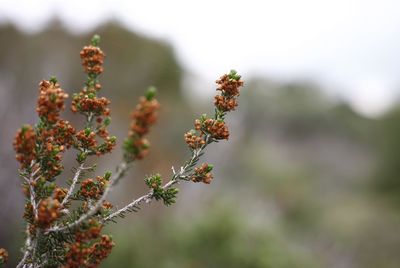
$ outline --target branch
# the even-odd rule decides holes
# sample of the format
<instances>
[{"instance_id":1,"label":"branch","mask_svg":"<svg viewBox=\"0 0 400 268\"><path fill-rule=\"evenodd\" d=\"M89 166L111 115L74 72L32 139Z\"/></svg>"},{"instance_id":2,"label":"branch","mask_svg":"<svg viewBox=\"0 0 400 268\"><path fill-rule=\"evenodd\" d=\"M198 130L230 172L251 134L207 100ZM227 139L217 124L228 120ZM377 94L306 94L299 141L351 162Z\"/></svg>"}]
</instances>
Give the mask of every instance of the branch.
<instances>
[{"instance_id":1,"label":"branch","mask_svg":"<svg viewBox=\"0 0 400 268\"><path fill-rule=\"evenodd\" d=\"M111 220L116 217L124 215L126 212L131 211L138 207L143 201L147 203L150 202L153 197L153 191L149 191L148 193L134 200L130 203L124 207L118 210L101 220L102 223L104 223ZM175 184L179 183L179 180L171 180L161 188L165 190L171 187Z\"/></svg>"},{"instance_id":2,"label":"branch","mask_svg":"<svg viewBox=\"0 0 400 268\"><path fill-rule=\"evenodd\" d=\"M72 195L76 185L79 179L81 172L86 169L90 169L91 168L86 168L84 167L84 163L81 163L79 167L78 167L72 180L72 183L66 195L61 203L62 208L67 202L68 202L71 195Z\"/></svg>"},{"instance_id":3,"label":"branch","mask_svg":"<svg viewBox=\"0 0 400 268\"><path fill-rule=\"evenodd\" d=\"M34 177L36 176L36 175L40 170L38 167L36 170L29 175L29 178L24 176L22 176L28 184L29 186L30 197L30 201L32 205L34 214L34 219L37 219L38 215L36 200L36 198L34 188L32 183L36 181L38 179ZM32 239L29 230L27 229L26 233L27 235L25 243L25 252L22 259L21 260L16 267L19 268L24 267L25 263L27 259L31 254L32 246ZM34 166L36 162L32 161L30 166L31 170Z\"/></svg>"},{"instance_id":4,"label":"branch","mask_svg":"<svg viewBox=\"0 0 400 268\"><path fill-rule=\"evenodd\" d=\"M26 260L30 254L31 246L31 239L29 234L29 230L27 230L27 238L25 242L25 252L22 259L21 260L16 267L16 268L20 268L24 267Z\"/></svg>"},{"instance_id":5,"label":"branch","mask_svg":"<svg viewBox=\"0 0 400 268\"><path fill-rule=\"evenodd\" d=\"M73 222L66 225L60 227L56 226L47 230L46 233L47 234L51 232L58 232L73 228L77 226L82 223L90 217L92 216L99 210L103 203L106 199L109 193L116 184L125 174L125 172L131 167L126 162L122 162L122 163L118 165L116 173L113 175L108 186L101 197L87 213L83 214L80 218Z\"/></svg>"},{"instance_id":6,"label":"branch","mask_svg":"<svg viewBox=\"0 0 400 268\"><path fill-rule=\"evenodd\" d=\"M177 174L172 166L173 176L171 180L162 187L165 190L169 188L183 180L184 181L188 181L191 175L186 173L190 172L193 168L193 167L197 162L201 156L203 151L206 147L206 146L212 142L211 136L207 135L204 137L205 144L198 149L192 151L192 156L190 160L186 162L184 166L181 167L179 172ZM153 197L153 189L146 194L134 200L122 208L114 212L101 220L102 223L108 222L114 218L119 216L123 216L126 212L131 211L135 211L135 207L136 208L144 201L147 203L151 201Z\"/></svg>"},{"instance_id":7,"label":"branch","mask_svg":"<svg viewBox=\"0 0 400 268\"><path fill-rule=\"evenodd\" d=\"M28 178L24 176L23 177L26 181L28 183L30 196L30 201L33 208L34 215L34 219L36 220L38 216L38 210L37 212L38 206L38 204L36 204L36 197L35 190L33 184L34 183L36 182L37 178L35 178L35 175L41 170L38 168L28 176L30 177ZM34 165L36 164L34 163L36 162L32 161L31 166L32 169Z\"/></svg>"}]
</instances>

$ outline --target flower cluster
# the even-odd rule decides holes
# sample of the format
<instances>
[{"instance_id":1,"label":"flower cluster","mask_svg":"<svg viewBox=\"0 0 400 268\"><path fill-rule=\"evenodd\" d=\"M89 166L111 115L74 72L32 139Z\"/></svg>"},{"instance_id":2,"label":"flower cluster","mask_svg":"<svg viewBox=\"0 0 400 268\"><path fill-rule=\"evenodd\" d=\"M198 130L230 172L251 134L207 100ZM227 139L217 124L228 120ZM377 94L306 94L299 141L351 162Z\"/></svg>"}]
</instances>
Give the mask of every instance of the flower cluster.
<instances>
[{"instance_id":1,"label":"flower cluster","mask_svg":"<svg viewBox=\"0 0 400 268\"><path fill-rule=\"evenodd\" d=\"M208 133L211 137L217 140L221 140L226 139L226 141L229 137L229 132L227 127L224 121L222 120L207 119L202 122L200 122L195 126L196 130L200 130L204 133Z\"/></svg>"},{"instance_id":2,"label":"flower cluster","mask_svg":"<svg viewBox=\"0 0 400 268\"><path fill-rule=\"evenodd\" d=\"M88 93L88 89L83 89L80 93L76 94L73 95L73 100L71 108L72 111L75 112L79 111L79 112L84 114L87 113L92 113L97 116L103 115L104 116L110 116L110 110L107 106L111 103L108 99L104 97L99 97L101 98L96 97L94 93Z\"/></svg>"},{"instance_id":3,"label":"flower cluster","mask_svg":"<svg viewBox=\"0 0 400 268\"><path fill-rule=\"evenodd\" d=\"M206 184L210 184L212 179L213 179L213 174L212 176L211 172L214 166L204 163L199 167L196 167L192 176L191 179L194 182L202 182Z\"/></svg>"},{"instance_id":4,"label":"flower cluster","mask_svg":"<svg viewBox=\"0 0 400 268\"><path fill-rule=\"evenodd\" d=\"M16 157L17 161L21 163L21 168L25 168L29 166L32 161L36 158L36 149L35 151L36 143L36 136L35 131L32 126L28 125L24 125L23 127L18 130L14 139L13 146L16 153Z\"/></svg>"},{"instance_id":5,"label":"flower cluster","mask_svg":"<svg viewBox=\"0 0 400 268\"><path fill-rule=\"evenodd\" d=\"M198 149L205 145L206 141L205 143L202 132L199 136L196 135L196 131L192 130L184 134L184 137L185 141L191 149Z\"/></svg>"},{"instance_id":6,"label":"flower cluster","mask_svg":"<svg viewBox=\"0 0 400 268\"><path fill-rule=\"evenodd\" d=\"M39 95L37 104L37 108L36 110L40 118L44 118L46 120L51 123L55 123L59 119L60 111L65 108L64 101L68 96L60 86L54 78L49 81L43 79L39 84Z\"/></svg>"},{"instance_id":7,"label":"flower cluster","mask_svg":"<svg viewBox=\"0 0 400 268\"><path fill-rule=\"evenodd\" d=\"M53 192L53 198L59 202L61 203L64 199L67 193L68 189L59 187L56 187Z\"/></svg>"},{"instance_id":8,"label":"flower cluster","mask_svg":"<svg viewBox=\"0 0 400 268\"><path fill-rule=\"evenodd\" d=\"M85 128L87 129L81 130L76 133L76 138L78 143L77 147L82 148L87 151L95 151L97 146L96 135L96 133L89 128Z\"/></svg>"},{"instance_id":9,"label":"flower cluster","mask_svg":"<svg viewBox=\"0 0 400 268\"><path fill-rule=\"evenodd\" d=\"M79 192L80 196L84 199L99 199L103 193L105 188L108 184L108 180L104 177L100 176L98 176L94 179L90 178L86 179L81 182L81 187Z\"/></svg>"},{"instance_id":10,"label":"flower cluster","mask_svg":"<svg viewBox=\"0 0 400 268\"><path fill-rule=\"evenodd\" d=\"M4 248L0 248L0 265L5 264L8 260L8 253Z\"/></svg>"},{"instance_id":11,"label":"flower cluster","mask_svg":"<svg viewBox=\"0 0 400 268\"><path fill-rule=\"evenodd\" d=\"M48 180L53 180L62 171L63 167L61 164L62 154L66 148L70 148L74 143L75 130L68 121L60 119L60 113L65 107L64 102L68 95L61 89L59 84L55 78L48 80L42 80L39 85L39 94L36 111L41 119L38 124L34 127L27 125L22 127L17 133L14 140L14 148L17 154L17 159L21 164L21 168L27 168L34 159L37 164L38 162L42 177Z\"/></svg>"},{"instance_id":12,"label":"flower cluster","mask_svg":"<svg viewBox=\"0 0 400 268\"><path fill-rule=\"evenodd\" d=\"M82 60L82 66L84 67L84 71L88 74L94 74L98 75L102 73L104 69L103 66L105 54L104 53L99 47L92 45L88 46L85 46L80 53L80 56Z\"/></svg>"},{"instance_id":13,"label":"flower cluster","mask_svg":"<svg viewBox=\"0 0 400 268\"><path fill-rule=\"evenodd\" d=\"M80 54L85 71L88 75L88 80L83 88L79 93L73 94L71 108L74 113L78 112L86 116L87 120L87 127L76 134L77 144L74 146L82 152L78 157L78 161L81 162L85 160L88 155L95 155L99 156L110 152L116 147L116 137L110 136L107 130L107 127L110 123L110 109L108 108L110 101L106 98L97 96L98 91L101 89L101 85L98 80L98 76L103 72L104 54L98 46L99 40L99 36L94 36L92 40L92 45L84 47ZM94 117L97 124L96 128L91 127ZM97 138L100 138L103 142L99 143Z\"/></svg>"},{"instance_id":14,"label":"flower cluster","mask_svg":"<svg viewBox=\"0 0 400 268\"><path fill-rule=\"evenodd\" d=\"M191 150L193 155L192 161L188 167L191 168L198 160L200 152L211 142L222 140L228 140L230 133L225 121L225 117L226 113L235 109L238 105L237 98L240 94L240 87L242 87L244 83L239 74L235 71L231 69L230 73L222 76L216 81L217 85L217 89L221 94L216 95L214 103L215 107L215 113L214 118L207 118L207 114L203 114L199 119L195 119L194 128L184 134L184 140ZM203 164L199 167L196 167L193 173L190 174L190 180L194 182L202 182L208 184L212 181L213 177L211 173L212 165Z\"/></svg>"},{"instance_id":15,"label":"flower cluster","mask_svg":"<svg viewBox=\"0 0 400 268\"><path fill-rule=\"evenodd\" d=\"M113 242L111 237L107 235L102 235L100 241L94 244L93 247L93 251L91 255L91 263L94 265L91 267L97 267L101 262L103 260L108 257L108 256L111 252L113 247L114 247L114 242Z\"/></svg>"},{"instance_id":16,"label":"flower cluster","mask_svg":"<svg viewBox=\"0 0 400 268\"><path fill-rule=\"evenodd\" d=\"M130 130L127 138L124 142L124 149L125 153L124 155L125 161L130 162L134 161L136 159L142 159L148 153L148 149L150 145L148 141L144 136L149 132L151 126L156 122L157 118L157 111L160 107L159 102L154 98L156 89L152 87L148 89L148 90L145 96L140 98L138 103L136 107L131 116L132 120Z\"/></svg>"},{"instance_id":17,"label":"flower cluster","mask_svg":"<svg viewBox=\"0 0 400 268\"><path fill-rule=\"evenodd\" d=\"M56 199L48 198L44 200L43 200L39 203L38 212L38 217L36 220L39 226L39 227L44 228L48 227L55 221L59 218L61 214L60 209L60 202Z\"/></svg>"},{"instance_id":18,"label":"flower cluster","mask_svg":"<svg viewBox=\"0 0 400 268\"><path fill-rule=\"evenodd\" d=\"M202 115L201 119L196 119L194 125L195 129L193 129L185 133L184 136L185 141L191 149L196 150L194 149L199 149L206 145L207 136L215 140L221 140L229 138L229 132L228 128L222 118L216 119L206 118L206 115Z\"/></svg>"},{"instance_id":19,"label":"flower cluster","mask_svg":"<svg viewBox=\"0 0 400 268\"><path fill-rule=\"evenodd\" d=\"M240 94L239 90L243 85L244 83L240 75L238 75L236 71L232 70L229 74L226 74L220 77L216 82L218 84L217 91L221 91L221 95L216 95L214 103L217 109L221 111L226 112L234 110L238 105L237 98Z\"/></svg>"},{"instance_id":20,"label":"flower cluster","mask_svg":"<svg viewBox=\"0 0 400 268\"><path fill-rule=\"evenodd\" d=\"M80 243L88 241L94 239L98 238L100 235L103 225L94 219L90 219L86 224L82 224L81 228L75 232L75 241Z\"/></svg>"},{"instance_id":21,"label":"flower cluster","mask_svg":"<svg viewBox=\"0 0 400 268\"><path fill-rule=\"evenodd\" d=\"M67 149L71 147L75 142L74 140L75 130L69 122L61 119L60 119L53 124L43 123L37 125L37 135L36 142L38 158L40 164L40 168L42 171L42 175L48 180L52 180L62 172L63 168L61 163L62 157L62 153Z\"/></svg>"},{"instance_id":22,"label":"flower cluster","mask_svg":"<svg viewBox=\"0 0 400 268\"><path fill-rule=\"evenodd\" d=\"M110 254L112 249L114 245L110 236L104 235L100 236L103 225L95 220L89 220L88 223L82 225L80 229L75 233L74 238L74 242L67 244L68 250L65 256L65 268L86 267L98 267L102 260L106 258Z\"/></svg>"},{"instance_id":23,"label":"flower cluster","mask_svg":"<svg viewBox=\"0 0 400 268\"><path fill-rule=\"evenodd\" d=\"M217 85L217 91L221 91L221 95L216 95L215 98L214 104L216 108L216 114L214 119L208 118L203 114L200 119L195 119L195 129L184 134L184 140L192 150L197 150L206 145L206 137L209 136L216 140L229 139L229 131L224 121L224 117L226 113L235 109L238 104L237 99L240 93L240 87L242 87L244 83L239 74L235 71L231 69L230 73L222 76L216 81Z\"/></svg>"}]
</instances>

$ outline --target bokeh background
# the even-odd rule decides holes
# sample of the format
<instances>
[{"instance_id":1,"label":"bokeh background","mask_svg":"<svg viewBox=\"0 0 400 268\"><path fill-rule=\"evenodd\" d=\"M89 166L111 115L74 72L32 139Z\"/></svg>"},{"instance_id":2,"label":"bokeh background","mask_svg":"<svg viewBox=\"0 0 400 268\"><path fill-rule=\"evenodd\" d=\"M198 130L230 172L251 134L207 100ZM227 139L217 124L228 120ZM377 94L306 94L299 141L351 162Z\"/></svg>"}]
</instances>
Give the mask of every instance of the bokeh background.
<instances>
[{"instance_id":1,"label":"bokeh background","mask_svg":"<svg viewBox=\"0 0 400 268\"><path fill-rule=\"evenodd\" d=\"M211 185L182 184L177 204L167 208L157 203L145 205L141 211L107 227L117 245L102 267L222 268L294 267L383 268L400 267L400 107L399 103L400 81L400 2L387 0L285 1L200 1L6 1L0 0L0 246L8 249L10 254L9 267L15 267L23 240L23 200L12 143L15 131L23 123L35 123L37 119L34 109L40 80L55 75L69 94L80 89L85 78L80 65L79 52L95 32L102 36L101 46L106 53L105 73L101 76L102 94L112 99L112 131L121 141L128 130L129 114L139 96L150 85L157 86L162 107L159 121L151 135L152 149L150 155L136 166L113 192L111 200L118 207L146 191L143 181L144 175L159 172L168 178L172 165L178 168L190 154L183 140L183 133L191 128L194 119L204 112L212 113L212 97L215 92L214 80L232 68L237 69L246 81L238 110L229 115L231 134L229 142L221 142L206 151L205 160L215 165L215 179ZM99 160L102 171L113 168L120 159L120 150ZM65 176L71 176L72 156L65 159Z\"/></svg>"}]
</instances>

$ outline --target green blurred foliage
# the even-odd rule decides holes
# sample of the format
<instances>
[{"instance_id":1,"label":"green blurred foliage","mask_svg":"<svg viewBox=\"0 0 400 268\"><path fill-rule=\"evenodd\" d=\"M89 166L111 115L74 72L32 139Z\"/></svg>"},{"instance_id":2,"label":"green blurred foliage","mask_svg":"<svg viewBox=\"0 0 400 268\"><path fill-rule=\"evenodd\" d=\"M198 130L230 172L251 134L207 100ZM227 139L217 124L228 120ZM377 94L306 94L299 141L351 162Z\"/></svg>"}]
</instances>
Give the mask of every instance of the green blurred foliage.
<instances>
[{"instance_id":1,"label":"green blurred foliage","mask_svg":"<svg viewBox=\"0 0 400 268\"><path fill-rule=\"evenodd\" d=\"M275 237L279 234L269 232L262 227L252 224L252 219L243 218L235 212L235 208L230 204L212 204L212 207L202 211L202 217L194 221L181 221L167 216L160 222L143 224L143 222L134 224L129 232L116 232L115 238L118 242L116 252L104 263L103 267L129 267L192 268L203 267L216 268L220 267L243 268L273 268L317 267L314 261L303 256L280 238Z\"/></svg>"},{"instance_id":2,"label":"green blurred foliage","mask_svg":"<svg viewBox=\"0 0 400 268\"><path fill-rule=\"evenodd\" d=\"M380 195L382 197L386 200L397 206L400 206L400 107L396 106L391 109L377 124L375 133L377 150L379 154L378 163L379 164L374 178L374 187Z\"/></svg>"}]
</instances>

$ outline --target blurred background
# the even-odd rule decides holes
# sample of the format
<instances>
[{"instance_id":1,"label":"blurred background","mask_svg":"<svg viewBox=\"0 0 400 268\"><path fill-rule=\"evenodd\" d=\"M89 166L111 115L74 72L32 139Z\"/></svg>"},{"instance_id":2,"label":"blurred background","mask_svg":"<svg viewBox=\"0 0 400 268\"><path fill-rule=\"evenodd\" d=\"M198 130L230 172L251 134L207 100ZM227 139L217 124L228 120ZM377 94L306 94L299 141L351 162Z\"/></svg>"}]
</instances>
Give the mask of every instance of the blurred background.
<instances>
[{"instance_id":1,"label":"blurred background","mask_svg":"<svg viewBox=\"0 0 400 268\"><path fill-rule=\"evenodd\" d=\"M8 248L10 255L9 267L15 267L23 241L23 198L12 145L15 132L23 123L36 123L35 107L39 81L55 75L69 94L81 89L85 77L80 64L79 51L95 32L102 36L101 46L107 56L101 94L111 99L112 118L111 131L121 142L128 130L129 114L137 99L149 85L157 86L162 107L159 121L150 136L152 147L150 155L136 166L113 192L111 200L118 207L147 190L143 182L144 175L159 172L168 178L172 166L179 167L190 154L183 140L183 133L192 128L193 120L204 112L212 113L212 99L215 92L214 79L233 68L242 74L246 83L239 100L239 109L229 115L230 139L212 146L207 152L204 160L215 165L215 178L211 185L181 184L177 204L167 208L157 203L145 205L141 211L107 227L117 244L112 253L102 267L222 268L312 267L400 267L400 99L400 2L387 0L283 1L149 1L0 1L0 203L0 247ZM114 167L120 159L120 149L100 159L98 174ZM71 176L74 163L72 153L65 161L65 177ZM73 121L67 110L64 116Z\"/></svg>"}]
</instances>

